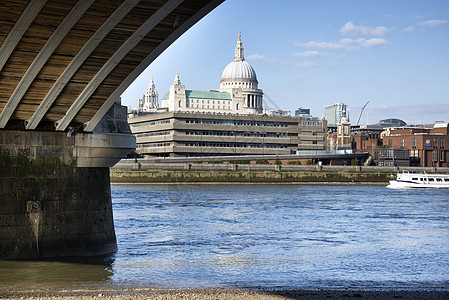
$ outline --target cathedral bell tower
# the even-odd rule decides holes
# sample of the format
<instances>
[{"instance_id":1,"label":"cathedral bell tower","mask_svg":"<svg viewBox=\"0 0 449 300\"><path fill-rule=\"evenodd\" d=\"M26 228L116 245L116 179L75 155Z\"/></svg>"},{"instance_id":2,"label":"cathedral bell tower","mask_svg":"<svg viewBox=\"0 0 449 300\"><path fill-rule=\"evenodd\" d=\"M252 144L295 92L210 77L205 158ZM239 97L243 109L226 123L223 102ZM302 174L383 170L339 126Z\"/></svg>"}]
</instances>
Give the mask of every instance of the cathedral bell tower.
<instances>
[{"instance_id":1,"label":"cathedral bell tower","mask_svg":"<svg viewBox=\"0 0 449 300\"><path fill-rule=\"evenodd\" d=\"M146 92L143 96L143 98L139 100L139 112L148 112L156 110L159 107L158 102L158 93L155 87L154 81L152 76Z\"/></svg>"},{"instance_id":2,"label":"cathedral bell tower","mask_svg":"<svg viewBox=\"0 0 449 300\"><path fill-rule=\"evenodd\" d=\"M162 107L168 108L169 111L181 111L188 107L188 105L186 101L186 94L185 85L182 85L180 80L178 71L176 71L176 75L174 80L173 85L170 86L170 90L168 98L164 100L163 98L162 103Z\"/></svg>"},{"instance_id":3,"label":"cathedral bell tower","mask_svg":"<svg viewBox=\"0 0 449 300\"><path fill-rule=\"evenodd\" d=\"M342 117L340 121L337 125L337 138L336 149L351 149L351 144L350 127L351 125L346 116L346 104L343 111L342 112Z\"/></svg>"}]
</instances>

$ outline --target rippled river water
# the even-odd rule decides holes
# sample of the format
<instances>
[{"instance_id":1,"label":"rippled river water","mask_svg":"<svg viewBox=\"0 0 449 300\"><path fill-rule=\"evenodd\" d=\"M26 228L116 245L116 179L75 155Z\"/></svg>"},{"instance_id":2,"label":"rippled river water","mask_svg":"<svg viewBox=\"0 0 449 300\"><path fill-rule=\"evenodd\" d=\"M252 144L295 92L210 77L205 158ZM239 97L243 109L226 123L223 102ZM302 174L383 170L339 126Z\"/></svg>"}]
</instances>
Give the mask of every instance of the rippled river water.
<instances>
[{"instance_id":1,"label":"rippled river water","mask_svg":"<svg viewBox=\"0 0 449 300\"><path fill-rule=\"evenodd\" d=\"M227 287L321 289L359 288L366 289L438 289L449 290L449 190L392 190L382 186L315 186L269 185L114 185L112 191L115 225L118 243L118 252L106 261L68 262L0 262L0 286L19 289L85 286L164 288L204 288Z\"/></svg>"}]
</instances>

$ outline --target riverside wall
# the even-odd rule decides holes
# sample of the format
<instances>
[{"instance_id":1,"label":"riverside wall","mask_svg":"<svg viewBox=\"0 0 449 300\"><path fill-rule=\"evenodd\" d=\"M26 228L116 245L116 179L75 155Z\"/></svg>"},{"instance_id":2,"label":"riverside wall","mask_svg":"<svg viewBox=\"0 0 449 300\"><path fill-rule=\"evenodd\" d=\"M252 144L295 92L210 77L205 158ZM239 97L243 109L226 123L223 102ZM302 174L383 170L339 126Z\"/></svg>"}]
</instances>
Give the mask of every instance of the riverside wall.
<instances>
[{"instance_id":1,"label":"riverside wall","mask_svg":"<svg viewBox=\"0 0 449 300\"><path fill-rule=\"evenodd\" d=\"M178 163L162 163L154 164L138 161L122 161L110 170L111 183L119 184L183 183L261 183L308 184L373 184L386 185L390 179L396 178L398 167L353 166L287 165L228 164L206 164ZM445 173L449 172L449 168L407 168L421 171Z\"/></svg>"}]
</instances>

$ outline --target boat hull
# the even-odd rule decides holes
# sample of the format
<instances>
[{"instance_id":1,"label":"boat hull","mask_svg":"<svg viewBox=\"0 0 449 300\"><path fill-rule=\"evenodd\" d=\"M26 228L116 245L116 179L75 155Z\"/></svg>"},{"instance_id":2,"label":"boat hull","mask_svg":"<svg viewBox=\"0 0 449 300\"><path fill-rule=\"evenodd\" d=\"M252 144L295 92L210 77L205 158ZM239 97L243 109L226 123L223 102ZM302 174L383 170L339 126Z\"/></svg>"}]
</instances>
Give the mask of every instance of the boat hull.
<instances>
[{"instance_id":1,"label":"boat hull","mask_svg":"<svg viewBox=\"0 0 449 300\"><path fill-rule=\"evenodd\" d=\"M388 188L400 189L409 188L449 188L449 184L441 183L443 184L435 183L424 183L405 180L390 180L389 183Z\"/></svg>"}]
</instances>

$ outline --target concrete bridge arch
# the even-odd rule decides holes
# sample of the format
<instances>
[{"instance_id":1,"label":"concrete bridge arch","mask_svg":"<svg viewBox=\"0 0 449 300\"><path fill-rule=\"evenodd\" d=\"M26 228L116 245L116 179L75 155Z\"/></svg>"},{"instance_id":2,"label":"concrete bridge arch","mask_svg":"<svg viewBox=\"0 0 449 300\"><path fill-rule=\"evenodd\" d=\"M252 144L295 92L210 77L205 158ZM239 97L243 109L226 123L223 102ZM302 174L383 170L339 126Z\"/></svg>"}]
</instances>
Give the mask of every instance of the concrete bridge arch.
<instances>
[{"instance_id":1,"label":"concrete bridge arch","mask_svg":"<svg viewBox=\"0 0 449 300\"><path fill-rule=\"evenodd\" d=\"M0 3L0 259L98 255L115 251L116 245L112 217L108 168L135 146L135 140L126 124L126 111L116 101L122 93L142 71L176 39L224 0L5 0Z\"/></svg>"}]
</instances>

